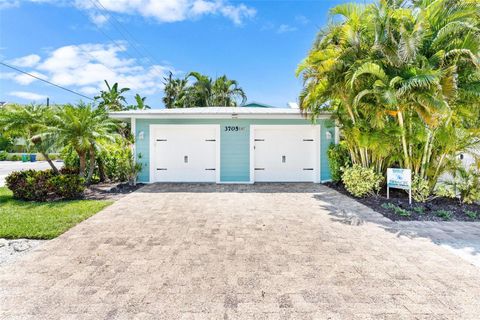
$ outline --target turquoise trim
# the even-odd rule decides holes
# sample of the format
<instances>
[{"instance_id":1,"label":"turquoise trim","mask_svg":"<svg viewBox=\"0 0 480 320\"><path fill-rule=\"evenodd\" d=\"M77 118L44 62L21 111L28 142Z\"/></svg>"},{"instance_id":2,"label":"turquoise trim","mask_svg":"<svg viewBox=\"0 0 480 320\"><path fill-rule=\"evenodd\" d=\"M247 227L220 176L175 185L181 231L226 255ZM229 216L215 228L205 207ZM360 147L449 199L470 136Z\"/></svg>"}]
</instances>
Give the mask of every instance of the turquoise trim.
<instances>
[{"instance_id":1,"label":"turquoise trim","mask_svg":"<svg viewBox=\"0 0 480 320\"><path fill-rule=\"evenodd\" d=\"M149 160L150 156L149 151L150 143L149 128L151 124L213 124L220 125L220 182L243 182L248 183L250 180L250 125L288 125L311 124L307 119L286 119L282 120L260 119L231 119L227 120L223 119L136 119L136 137L143 131L143 140L136 140L136 151L137 161L142 164L142 169L139 175L139 182L149 183ZM334 142L335 133L332 120L318 120L317 124L321 125L320 168L320 180L325 181L331 179L327 155L328 145ZM224 127L238 127L239 131L226 131ZM331 131L331 139L327 141L326 136L327 131Z\"/></svg>"}]
</instances>

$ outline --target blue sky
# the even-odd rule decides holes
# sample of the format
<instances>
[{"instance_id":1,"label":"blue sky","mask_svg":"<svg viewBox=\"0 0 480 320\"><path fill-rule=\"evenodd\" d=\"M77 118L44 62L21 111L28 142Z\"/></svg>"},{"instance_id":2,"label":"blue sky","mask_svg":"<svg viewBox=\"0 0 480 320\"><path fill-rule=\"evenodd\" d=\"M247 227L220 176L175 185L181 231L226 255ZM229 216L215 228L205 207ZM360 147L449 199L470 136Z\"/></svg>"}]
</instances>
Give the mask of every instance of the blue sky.
<instances>
[{"instance_id":1,"label":"blue sky","mask_svg":"<svg viewBox=\"0 0 480 320\"><path fill-rule=\"evenodd\" d=\"M230 78L237 80L246 93L249 101L257 101L283 107L289 102L296 101L302 82L295 77L296 66L305 57L319 29L327 24L329 8L344 1L263 1L191 0L22 0L0 0L0 60L21 69L90 97L103 88L103 79L119 82L121 87L131 87L132 91L126 98L133 103L132 96L137 92L147 97L147 104L154 108L162 107L162 79L169 70L180 76L190 71L198 71L213 77L225 74ZM47 96L55 103L78 102L79 97L0 66L0 101L27 103L32 101L43 102Z\"/></svg>"}]
</instances>

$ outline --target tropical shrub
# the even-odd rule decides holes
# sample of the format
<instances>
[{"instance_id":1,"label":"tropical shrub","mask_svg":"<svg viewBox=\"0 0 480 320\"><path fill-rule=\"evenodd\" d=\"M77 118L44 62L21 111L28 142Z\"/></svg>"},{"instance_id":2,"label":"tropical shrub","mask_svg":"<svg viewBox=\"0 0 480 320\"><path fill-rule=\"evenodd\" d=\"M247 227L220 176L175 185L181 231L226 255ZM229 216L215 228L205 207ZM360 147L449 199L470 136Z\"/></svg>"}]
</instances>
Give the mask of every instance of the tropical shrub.
<instances>
[{"instance_id":1,"label":"tropical shrub","mask_svg":"<svg viewBox=\"0 0 480 320\"><path fill-rule=\"evenodd\" d=\"M0 151L0 161L3 161L7 160L8 157L8 153L5 151Z\"/></svg>"},{"instance_id":2,"label":"tropical shrub","mask_svg":"<svg viewBox=\"0 0 480 320\"><path fill-rule=\"evenodd\" d=\"M370 168L365 168L356 164L351 167L344 170L342 177L342 180L348 192L357 197L363 197L369 195L373 195L374 193L378 193L383 177Z\"/></svg>"},{"instance_id":3,"label":"tropical shrub","mask_svg":"<svg viewBox=\"0 0 480 320\"><path fill-rule=\"evenodd\" d=\"M445 184L438 184L434 192L436 196L440 197L451 198L456 198L456 195L453 185Z\"/></svg>"},{"instance_id":4,"label":"tropical shrub","mask_svg":"<svg viewBox=\"0 0 480 320\"><path fill-rule=\"evenodd\" d=\"M476 219L478 215L478 212L477 212L470 210L465 210L464 213L471 219Z\"/></svg>"},{"instance_id":5,"label":"tropical shrub","mask_svg":"<svg viewBox=\"0 0 480 320\"><path fill-rule=\"evenodd\" d=\"M394 204L390 203L385 203L381 205L383 209L391 210L396 214L404 217L408 217L412 214L408 211Z\"/></svg>"},{"instance_id":6,"label":"tropical shrub","mask_svg":"<svg viewBox=\"0 0 480 320\"><path fill-rule=\"evenodd\" d=\"M442 210L439 210L435 211L435 215L440 218L444 220L451 220L453 215L451 211L440 209Z\"/></svg>"},{"instance_id":7,"label":"tropical shrub","mask_svg":"<svg viewBox=\"0 0 480 320\"><path fill-rule=\"evenodd\" d=\"M415 176L413 180L412 181L412 197L415 201L420 202L426 202L428 199L430 195L430 188L428 183L426 180L422 179L418 176Z\"/></svg>"},{"instance_id":8,"label":"tropical shrub","mask_svg":"<svg viewBox=\"0 0 480 320\"><path fill-rule=\"evenodd\" d=\"M331 172L332 181L337 182L341 181L342 175L344 169L351 166L351 161L348 149L342 141L341 143L337 144L330 144L327 154L328 155L330 172Z\"/></svg>"},{"instance_id":9,"label":"tropical shrub","mask_svg":"<svg viewBox=\"0 0 480 320\"><path fill-rule=\"evenodd\" d=\"M455 180L455 185L457 189L461 199L462 203L470 204L480 200L480 173L473 168L467 170L460 166L457 171L457 176Z\"/></svg>"},{"instance_id":10,"label":"tropical shrub","mask_svg":"<svg viewBox=\"0 0 480 320\"><path fill-rule=\"evenodd\" d=\"M15 199L27 201L37 201L42 202L51 200L80 198L84 190L84 179L78 176L78 174L67 174L57 175L51 170L40 171L32 170L26 170L24 171L17 171L10 174L6 179L6 185L13 193Z\"/></svg>"},{"instance_id":11,"label":"tropical shrub","mask_svg":"<svg viewBox=\"0 0 480 320\"><path fill-rule=\"evenodd\" d=\"M78 172L73 174L68 174L56 175L52 177L48 180L48 187L50 191L54 193L54 195L62 199L76 199L80 197L85 189L84 184L84 179L78 176Z\"/></svg>"},{"instance_id":12,"label":"tropical shrub","mask_svg":"<svg viewBox=\"0 0 480 320\"><path fill-rule=\"evenodd\" d=\"M6 177L6 185L13 193L13 197L16 199L30 201L46 201L50 192L47 182L53 176L53 172L49 170L42 171L30 170L21 171L13 172Z\"/></svg>"}]
</instances>

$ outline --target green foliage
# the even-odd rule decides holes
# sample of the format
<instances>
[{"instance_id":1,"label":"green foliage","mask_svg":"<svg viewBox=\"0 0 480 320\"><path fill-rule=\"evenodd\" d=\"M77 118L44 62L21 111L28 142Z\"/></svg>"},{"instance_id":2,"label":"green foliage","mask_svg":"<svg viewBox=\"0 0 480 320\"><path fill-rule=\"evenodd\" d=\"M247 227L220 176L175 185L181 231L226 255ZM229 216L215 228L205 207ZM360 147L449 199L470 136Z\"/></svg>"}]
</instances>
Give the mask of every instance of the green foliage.
<instances>
[{"instance_id":1,"label":"green foliage","mask_svg":"<svg viewBox=\"0 0 480 320\"><path fill-rule=\"evenodd\" d=\"M3 161L7 160L8 157L8 153L5 151L0 151L0 161Z\"/></svg>"},{"instance_id":2,"label":"green foliage","mask_svg":"<svg viewBox=\"0 0 480 320\"><path fill-rule=\"evenodd\" d=\"M84 185L84 179L79 177L78 174L63 174L61 175L56 175L52 177L48 180L48 189L52 191L56 196L62 199L77 199L81 197L85 188Z\"/></svg>"},{"instance_id":3,"label":"green foliage","mask_svg":"<svg viewBox=\"0 0 480 320\"><path fill-rule=\"evenodd\" d=\"M351 161L348 149L345 144L342 142L336 145L334 144L330 144L328 151L329 166L333 182L337 182L341 181L342 175L344 168L351 167Z\"/></svg>"},{"instance_id":4,"label":"green foliage","mask_svg":"<svg viewBox=\"0 0 480 320\"><path fill-rule=\"evenodd\" d=\"M460 198L463 203L470 204L480 200L480 172L477 172L473 167L467 170L462 167L457 169L457 175L455 179L455 185L460 195Z\"/></svg>"},{"instance_id":5,"label":"green foliage","mask_svg":"<svg viewBox=\"0 0 480 320\"><path fill-rule=\"evenodd\" d=\"M394 204L390 203L385 203L381 205L383 209L391 210L396 214L403 217L407 217L411 216L411 213L408 211Z\"/></svg>"},{"instance_id":6,"label":"green foliage","mask_svg":"<svg viewBox=\"0 0 480 320\"><path fill-rule=\"evenodd\" d=\"M428 183L426 180L422 179L419 176L415 176L412 182L412 197L415 201L420 202L426 202L428 199L430 195L430 188Z\"/></svg>"},{"instance_id":7,"label":"green foliage","mask_svg":"<svg viewBox=\"0 0 480 320\"><path fill-rule=\"evenodd\" d=\"M20 201L13 199L12 194L6 187L0 187L0 238L17 239L17 238L40 239L51 239L56 237L63 233L78 223L91 216L111 204L113 201L84 200L62 201L58 201L46 203Z\"/></svg>"},{"instance_id":8,"label":"green foliage","mask_svg":"<svg viewBox=\"0 0 480 320\"><path fill-rule=\"evenodd\" d=\"M87 166L87 157L90 164L86 180L87 184L89 184L94 174L96 154L106 144L113 142L120 136L117 131L119 126L115 121L111 119L103 108L95 108L91 105L81 103L76 106L70 105L66 105L55 114L53 125L46 131L57 137L57 143L62 146L74 149L78 157L79 175L84 178ZM67 160L67 166L72 163L68 163L74 158Z\"/></svg>"},{"instance_id":9,"label":"green foliage","mask_svg":"<svg viewBox=\"0 0 480 320\"><path fill-rule=\"evenodd\" d=\"M365 168L355 164L351 167L345 169L342 176L342 180L348 192L357 197L363 197L368 195L372 195L380 190L380 184L384 178L382 176L374 172L374 170L370 168Z\"/></svg>"},{"instance_id":10,"label":"green foliage","mask_svg":"<svg viewBox=\"0 0 480 320\"><path fill-rule=\"evenodd\" d=\"M427 181L430 191L435 189L438 178L449 169L449 161L460 153L479 145L480 111L480 64L478 58L480 51L480 3L476 1L457 1L445 0L423 1L377 1L364 4L342 4L331 9L331 24L319 33L308 56L298 65L297 74L302 76L304 84L300 97L300 108L313 119L323 111L330 111L341 128L343 138L354 163L382 174L391 165L411 169L414 176ZM421 185L417 195L422 201L426 196L425 185Z\"/></svg>"},{"instance_id":11,"label":"green foliage","mask_svg":"<svg viewBox=\"0 0 480 320\"><path fill-rule=\"evenodd\" d=\"M465 210L464 212L468 217L472 219L476 219L478 216L478 212L473 211L469 210Z\"/></svg>"},{"instance_id":12,"label":"green foliage","mask_svg":"<svg viewBox=\"0 0 480 320\"><path fill-rule=\"evenodd\" d=\"M19 161L21 160L21 156L16 154L12 154L14 155L9 155L7 158L7 160L12 161Z\"/></svg>"},{"instance_id":13,"label":"green foliage","mask_svg":"<svg viewBox=\"0 0 480 320\"><path fill-rule=\"evenodd\" d=\"M434 212L435 215L440 218L444 220L451 220L453 215L451 211L445 210L441 209L443 210L438 210Z\"/></svg>"},{"instance_id":14,"label":"green foliage","mask_svg":"<svg viewBox=\"0 0 480 320\"><path fill-rule=\"evenodd\" d=\"M7 151L12 151L13 143L12 139L9 137L5 136L5 135L0 133L0 150Z\"/></svg>"},{"instance_id":15,"label":"green foliage","mask_svg":"<svg viewBox=\"0 0 480 320\"><path fill-rule=\"evenodd\" d=\"M417 206L413 208L413 209L416 213L421 215L425 214L425 208L421 206Z\"/></svg>"},{"instance_id":16,"label":"green foliage","mask_svg":"<svg viewBox=\"0 0 480 320\"><path fill-rule=\"evenodd\" d=\"M137 176L140 171L142 167L140 163L136 163L134 158L132 152L131 148L120 141L115 144L109 145L101 155L104 162L106 174L108 179L112 181L122 181L120 182L128 181L132 182L136 180ZM141 156L139 154L139 159Z\"/></svg>"},{"instance_id":17,"label":"green foliage","mask_svg":"<svg viewBox=\"0 0 480 320\"><path fill-rule=\"evenodd\" d=\"M73 199L81 197L85 188L84 185L84 179L79 177L77 174L67 174L57 175L51 170L39 171L31 170L30 170L12 172L6 179L6 185L13 193L15 199L27 201L37 201L42 202L50 200L67 199Z\"/></svg>"},{"instance_id":18,"label":"green foliage","mask_svg":"<svg viewBox=\"0 0 480 320\"><path fill-rule=\"evenodd\" d=\"M453 199L456 198L456 194L454 190L453 185L443 184L438 184L435 190L435 195L441 197L449 198Z\"/></svg>"},{"instance_id":19,"label":"green foliage","mask_svg":"<svg viewBox=\"0 0 480 320\"><path fill-rule=\"evenodd\" d=\"M196 72L191 72L184 78L174 78L171 72L168 77L164 78L164 94L163 101L166 108L183 108L196 107L225 106L227 107L240 105L245 103L247 98L242 88L238 86L238 81L229 79L224 75L214 79ZM191 77L194 82L190 84Z\"/></svg>"}]
</instances>

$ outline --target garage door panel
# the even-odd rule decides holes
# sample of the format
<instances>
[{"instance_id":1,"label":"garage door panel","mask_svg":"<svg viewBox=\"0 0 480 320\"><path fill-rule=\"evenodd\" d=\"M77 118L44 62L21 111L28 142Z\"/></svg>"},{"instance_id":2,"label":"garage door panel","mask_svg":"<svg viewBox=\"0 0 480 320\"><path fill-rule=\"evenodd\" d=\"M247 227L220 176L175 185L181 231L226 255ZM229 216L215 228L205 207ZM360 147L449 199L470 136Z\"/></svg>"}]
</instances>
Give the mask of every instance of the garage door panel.
<instances>
[{"instance_id":1,"label":"garage door panel","mask_svg":"<svg viewBox=\"0 0 480 320\"><path fill-rule=\"evenodd\" d=\"M255 181L264 182L272 182L277 181L290 182L315 181L316 167L315 163L317 158L315 155L317 140L315 127L309 126L298 126L294 126L284 127L276 126L256 128L254 134L254 173Z\"/></svg>"},{"instance_id":2,"label":"garage door panel","mask_svg":"<svg viewBox=\"0 0 480 320\"><path fill-rule=\"evenodd\" d=\"M216 144L217 144L215 127L209 126L180 126L171 126L157 127L153 129L154 147L152 160L154 164L154 181L169 182L216 182Z\"/></svg>"}]
</instances>

